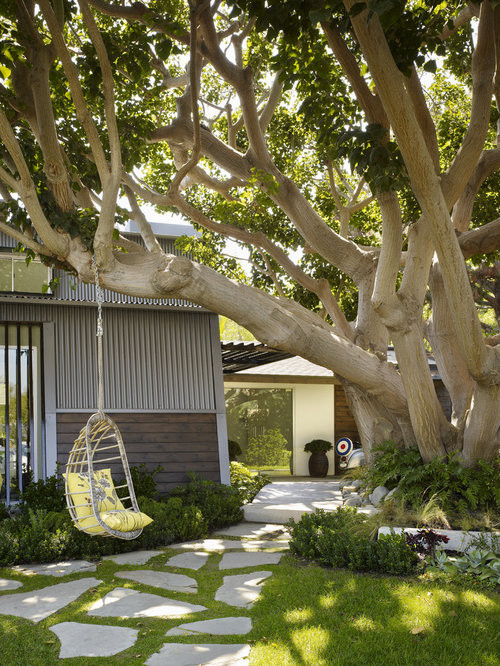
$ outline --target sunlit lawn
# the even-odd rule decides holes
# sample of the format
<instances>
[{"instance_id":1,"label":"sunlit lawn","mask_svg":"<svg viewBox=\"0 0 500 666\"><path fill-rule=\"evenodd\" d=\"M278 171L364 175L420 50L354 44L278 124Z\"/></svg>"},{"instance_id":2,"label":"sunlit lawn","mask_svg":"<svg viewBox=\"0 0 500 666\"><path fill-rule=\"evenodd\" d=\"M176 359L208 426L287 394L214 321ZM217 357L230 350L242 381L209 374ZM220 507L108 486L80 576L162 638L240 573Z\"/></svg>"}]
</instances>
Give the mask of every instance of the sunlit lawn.
<instances>
[{"instance_id":1,"label":"sunlit lawn","mask_svg":"<svg viewBox=\"0 0 500 666\"><path fill-rule=\"evenodd\" d=\"M188 573L199 581L199 594L191 595L171 592L113 578L114 571L135 567L118 566L109 561L99 566L95 576L104 581L98 591L90 590L68 607L38 624L16 618L0 616L0 664L12 666L52 664L58 661L59 641L48 627L63 621L120 625L140 629L139 637L134 647L114 657L63 660L68 666L88 664L141 664L162 646L168 629L184 622L225 616L248 615L252 617L254 628L249 635L235 637L231 636L175 637L174 642L251 643L250 666L298 665L327 666L335 665L402 666L418 664L491 666L500 664L500 606L498 593L452 587L387 576L363 575L302 564L290 555L284 557L281 564L264 568L275 572L265 585L260 600L251 610L239 609L214 601L215 592L228 572L217 569L221 555L211 555L207 566L196 572L171 569L180 573ZM205 605L208 611L176 620L149 619L123 620L112 618L90 618L86 613L90 604L116 586L123 586ZM15 576L25 582L24 590L58 583L60 579ZM167 557L179 551L167 551L153 561L153 567L161 568ZM259 569L254 567L231 572L242 573ZM9 572L0 570L0 575L13 575ZM83 576L74 575L63 580L69 580Z\"/></svg>"}]
</instances>

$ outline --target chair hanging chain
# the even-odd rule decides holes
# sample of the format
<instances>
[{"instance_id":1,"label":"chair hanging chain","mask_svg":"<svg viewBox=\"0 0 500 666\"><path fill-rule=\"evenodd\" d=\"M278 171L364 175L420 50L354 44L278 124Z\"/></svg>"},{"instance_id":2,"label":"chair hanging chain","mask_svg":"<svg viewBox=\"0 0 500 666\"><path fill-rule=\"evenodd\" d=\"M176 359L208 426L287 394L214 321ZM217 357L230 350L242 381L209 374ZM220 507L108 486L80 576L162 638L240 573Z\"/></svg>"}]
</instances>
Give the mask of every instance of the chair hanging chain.
<instances>
[{"instance_id":1,"label":"chair hanging chain","mask_svg":"<svg viewBox=\"0 0 500 666\"><path fill-rule=\"evenodd\" d=\"M104 411L103 406L103 326L102 307L104 296L102 287L100 286L97 265L95 259L95 255L92 258L92 263L94 271L96 291L96 299L98 308L97 325L97 330L96 334L97 338L98 354L98 413L102 415Z\"/></svg>"}]
</instances>

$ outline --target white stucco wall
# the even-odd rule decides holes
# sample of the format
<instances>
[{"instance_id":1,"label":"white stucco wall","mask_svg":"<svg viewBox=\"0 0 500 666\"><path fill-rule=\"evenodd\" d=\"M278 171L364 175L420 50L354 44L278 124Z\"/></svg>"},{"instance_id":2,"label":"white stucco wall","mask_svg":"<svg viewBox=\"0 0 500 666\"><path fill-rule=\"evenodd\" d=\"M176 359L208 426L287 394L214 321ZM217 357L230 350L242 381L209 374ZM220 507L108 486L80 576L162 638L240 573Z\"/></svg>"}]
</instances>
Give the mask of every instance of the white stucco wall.
<instances>
[{"instance_id":1,"label":"white stucco wall","mask_svg":"<svg viewBox=\"0 0 500 666\"><path fill-rule=\"evenodd\" d=\"M335 386L331 384L300 384L241 382L230 382L225 387L240 388L272 388L293 389L293 446L294 474L298 476L309 476L308 463L310 454L303 451L304 445L312 439L324 439L330 441L334 444L334 394ZM328 474L332 476L335 472L334 463L335 458L333 449L327 454L330 462Z\"/></svg>"},{"instance_id":2,"label":"white stucco wall","mask_svg":"<svg viewBox=\"0 0 500 666\"><path fill-rule=\"evenodd\" d=\"M334 443L334 385L296 384L294 388L294 474L300 476L309 476L308 463L310 454L303 451L304 445L312 439L324 439ZM334 465L334 450L327 454L330 462L328 474L332 476L335 472Z\"/></svg>"}]
</instances>

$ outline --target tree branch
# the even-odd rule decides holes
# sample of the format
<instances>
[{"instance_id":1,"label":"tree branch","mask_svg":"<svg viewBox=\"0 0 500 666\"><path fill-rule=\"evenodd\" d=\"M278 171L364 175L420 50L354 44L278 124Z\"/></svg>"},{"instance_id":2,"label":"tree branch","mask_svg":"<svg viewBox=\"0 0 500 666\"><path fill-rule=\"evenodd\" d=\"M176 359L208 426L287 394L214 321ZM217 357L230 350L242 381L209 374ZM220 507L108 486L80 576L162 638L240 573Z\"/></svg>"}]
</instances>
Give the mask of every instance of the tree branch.
<instances>
[{"instance_id":1,"label":"tree branch","mask_svg":"<svg viewBox=\"0 0 500 666\"><path fill-rule=\"evenodd\" d=\"M447 192L447 200L450 208L459 197L480 157L489 128L491 98L493 89L493 78L495 70L495 48L494 17L492 8L489 0L485 0L481 3L477 42L472 58L472 101L469 126L461 145L452 163L442 178L443 186Z\"/></svg>"},{"instance_id":2,"label":"tree branch","mask_svg":"<svg viewBox=\"0 0 500 666\"><path fill-rule=\"evenodd\" d=\"M373 16L368 24L366 11L350 18L373 77L380 97L391 123L408 170L413 189L421 206L435 245L444 279L457 334L471 373L478 381L489 383L500 381L496 368L496 360L487 348L484 342L471 291L468 277L438 178L419 125L413 111L413 106L407 96L401 74L394 61L378 19ZM353 1L347 0L345 8L350 9Z\"/></svg>"}]
</instances>

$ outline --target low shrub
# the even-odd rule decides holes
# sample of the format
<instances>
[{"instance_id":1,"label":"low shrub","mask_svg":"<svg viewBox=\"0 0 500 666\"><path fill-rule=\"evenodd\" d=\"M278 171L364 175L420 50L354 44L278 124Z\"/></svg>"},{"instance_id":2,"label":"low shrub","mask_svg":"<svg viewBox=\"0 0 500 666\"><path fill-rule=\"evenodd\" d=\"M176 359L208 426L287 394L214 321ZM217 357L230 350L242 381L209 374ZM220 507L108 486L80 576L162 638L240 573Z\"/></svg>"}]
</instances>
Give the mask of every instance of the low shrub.
<instances>
[{"instance_id":1,"label":"low shrub","mask_svg":"<svg viewBox=\"0 0 500 666\"><path fill-rule=\"evenodd\" d=\"M318 540L324 530L329 529L333 531L343 531L351 529L355 526L360 524L365 520L354 508L348 507L339 507L335 512L327 512L323 510L318 510L312 514L303 514L302 518L297 522L292 518L286 525L291 534L290 548L292 552L302 557L309 559L320 559L320 552L318 546Z\"/></svg>"},{"instance_id":2,"label":"low shrub","mask_svg":"<svg viewBox=\"0 0 500 666\"><path fill-rule=\"evenodd\" d=\"M73 525L68 511L49 511L44 508L31 509L28 502L24 502L22 512L0 522L0 567L27 562L46 562L61 559L97 559L103 556L144 548L166 546L173 542L200 538L216 527L238 522L241 518L240 501L238 489L212 482L193 479L187 486L176 489L173 494L162 501L157 501L147 496L138 496L138 503L141 510L153 519L138 538L130 541L98 536L90 536L80 531ZM47 497L55 482L52 478L45 482L37 482L41 489L40 498ZM151 495L152 489L149 482L142 486Z\"/></svg>"},{"instance_id":3,"label":"low shrub","mask_svg":"<svg viewBox=\"0 0 500 666\"><path fill-rule=\"evenodd\" d=\"M33 481L31 471L30 478L21 496L20 506L21 512L38 511L42 510L47 512L58 511L62 511L66 505L65 498L64 481L60 476L56 475L51 476L44 480Z\"/></svg>"},{"instance_id":4,"label":"low shrub","mask_svg":"<svg viewBox=\"0 0 500 666\"><path fill-rule=\"evenodd\" d=\"M240 502L243 504L251 502L260 490L261 488L270 483L269 479L259 474L252 473L244 464L235 461L230 463L230 475L231 485L239 490Z\"/></svg>"},{"instance_id":5,"label":"low shrub","mask_svg":"<svg viewBox=\"0 0 500 666\"><path fill-rule=\"evenodd\" d=\"M140 496L154 499L158 496L155 479L154 477L164 469L159 464L154 470L150 472L144 463L137 466L130 467L130 471L136 497ZM123 497L127 496L129 494L127 488L122 488L117 491L118 496ZM125 484L126 482L125 478L123 478L116 483L117 486Z\"/></svg>"},{"instance_id":6,"label":"low shrub","mask_svg":"<svg viewBox=\"0 0 500 666\"><path fill-rule=\"evenodd\" d=\"M171 491L168 497L179 497L184 505L194 505L200 509L208 531L240 521L243 516L239 492L237 488L207 480L201 479L192 473L190 482Z\"/></svg>"},{"instance_id":7,"label":"low shrub","mask_svg":"<svg viewBox=\"0 0 500 666\"><path fill-rule=\"evenodd\" d=\"M373 462L366 472L367 489L372 489L379 485L383 485L390 489L397 487L399 495L404 497L405 502L412 507L420 506L434 496L445 511L453 511L463 515L476 510L484 511L489 509L498 510L500 506L500 487L498 480L500 473L500 458L493 462L479 461L475 467L464 467L457 452L450 453L444 458L435 458L428 463L424 464L417 448L401 449L393 442L387 441L375 448Z\"/></svg>"},{"instance_id":8,"label":"low shrub","mask_svg":"<svg viewBox=\"0 0 500 666\"><path fill-rule=\"evenodd\" d=\"M404 535L394 534L386 535L374 542L367 535L357 530L364 519L354 508L345 507L329 513L320 510L313 514L305 514L298 523L292 519L287 525L291 533L290 548L292 552L308 559L316 560L323 564L339 568L345 567L355 571L368 571L395 574L408 574L414 570L419 559L415 551L407 545Z\"/></svg>"}]
</instances>

